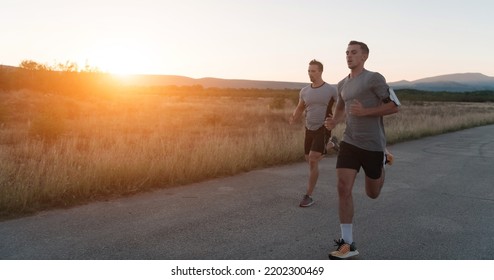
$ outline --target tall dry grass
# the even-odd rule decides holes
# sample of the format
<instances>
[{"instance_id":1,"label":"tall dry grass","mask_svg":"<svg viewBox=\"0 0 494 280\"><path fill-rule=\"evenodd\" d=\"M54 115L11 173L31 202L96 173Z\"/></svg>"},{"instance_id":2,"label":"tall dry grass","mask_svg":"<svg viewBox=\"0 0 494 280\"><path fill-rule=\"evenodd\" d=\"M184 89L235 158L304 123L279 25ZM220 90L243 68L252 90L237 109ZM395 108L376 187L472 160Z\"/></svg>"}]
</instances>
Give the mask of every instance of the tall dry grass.
<instances>
[{"instance_id":1,"label":"tall dry grass","mask_svg":"<svg viewBox=\"0 0 494 280\"><path fill-rule=\"evenodd\" d=\"M494 123L494 103L473 103L451 102L405 102L401 108L399 113L391 116L385 117L386 132L388 143L394 143L455 131L467 128L485 125Z\"/></svg>"},{"instance_id":2,"label":"tall dry grass","mask_svg":"<svg viewBox=\"0 0 494 280\"><path fill-rule=\"evenodd\" d=\"M0 210L1 214L32 211L55 206L67 206L97 198L127 194L145 190L189 183L220 176L226 176L261 167L291 162L299 160L301 147L300 126L291 126L286 125L287 114L293 104L289 104L283 109L270 109L273 98L197 97L190 98L158 96L125 96L110 100L75 101L64 97L45 95L29 92L16 92L2 95L2 99L10 109L11 119L6 122L0 132ZM39 133L53 130L50 125L64 130L58 133ZM56 113L46 116L47 107Z\"/></svg>"},{"instance_id":3,"label":"tall dry grass","mask_svg":"<svg viewBox=\"0 0 494 280\"><path fill-rule=\"evenodd\" d=\"M56 95L47 95L26 91L0 93L0 216L6 217L53 207L62 207L154 189L190 183L221 176L227 176L254 169L299 161L303 159L303 124L289 126L287 120L295 105L293 99L259 95L250 97L218 96L210 97L206 96L126 95L111 98L78 100ZM385 119L389 141L396 142L487 123L494 123L494 104L430 103L405 103L400 113ZM344 127L340 126L333 133L341 137Z\"/></svg>"}]
</instances>

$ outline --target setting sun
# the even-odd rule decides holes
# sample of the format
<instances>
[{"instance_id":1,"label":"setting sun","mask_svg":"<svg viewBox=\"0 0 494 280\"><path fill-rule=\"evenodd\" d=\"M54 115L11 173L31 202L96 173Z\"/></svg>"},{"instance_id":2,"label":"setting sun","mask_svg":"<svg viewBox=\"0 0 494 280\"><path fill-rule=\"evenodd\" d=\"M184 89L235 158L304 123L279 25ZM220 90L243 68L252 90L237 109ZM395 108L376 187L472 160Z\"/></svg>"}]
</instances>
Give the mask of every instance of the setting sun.
<instances>
[{"instance_id":1,"label":"setting sun","mask_svg":"<svg viewBox=\"0 0 494 280\"><path fill-rule=\"evenodd\" d=\"M101 71L119 75L140 74L149 73L153 67L152 66L152 53L146 48L138 45L120 44L104 44L106 45L101 45L91 50L86 60L89 65L96 67Z\"/></svg>"}]
</instances>

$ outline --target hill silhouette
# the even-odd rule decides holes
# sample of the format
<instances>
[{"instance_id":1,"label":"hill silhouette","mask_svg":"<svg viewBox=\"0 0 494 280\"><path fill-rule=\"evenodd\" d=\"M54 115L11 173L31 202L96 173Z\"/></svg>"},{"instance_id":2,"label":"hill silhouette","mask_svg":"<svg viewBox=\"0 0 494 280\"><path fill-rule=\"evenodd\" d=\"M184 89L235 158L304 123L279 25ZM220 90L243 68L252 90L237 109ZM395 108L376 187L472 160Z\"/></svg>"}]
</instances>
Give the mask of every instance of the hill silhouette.
<instances>
[{"instance_id":1,"label":"hill silhouette","mask_svg":"<svg viewBox=\"0 0 494 280\"><path fill-rule=\"evenodd\" d=\"M133 86L147 86L151 87L160 86L201 86L205 88L235 88L258 89L300 89L309 84L309 82L304 83L300 82L259 80L235 79L227 79L208 77L196 79L184 76L172 75L128 75L125 79L121 79L121 84ZM396 89L409 89L425 91L465 92L482 91L494 91L494 77L487 76L481 73L457 73L424 78L413 81L408 81L404 80L395 82L389 82L389 85ZM12 66L0 65L0 71L3 73L10 73L20 68Z\"/></svg>"},{"instance_id":2,"label":"hill silhouette","mask_svg":"<svg viewBox=\"0 0 494 280\"><path fill-rule=\"evenodd\" d=\"M490 77L480 73L458 73L454 74L443 75L419 79L411 82L409 81L401 81L389 83L391 86L397 89L412 89L426 91L442 91L459 92L482 91L494 90L494 77Z\"/></svg>"},{"instance_id":3,"label":"hill silhouette","mask_svg":"<svg viewBox=\"0 0 494 280\"><path fill-rule=\"evenodd\" d=\"M196 79L184 76L168 75L130 75L123 81L125 84L142 86L168 86L172 85L179 86L187 86L200 85L206 88L256 88L285 89L300 89L309 84L309 83L274 81L248 80L244 79L225 79L208 77L204 78Z\"/></svg>"},{"instance_id":4,"label":"hill silhouette","mask_svg":"<svg viewBox=\"0 0 494 280\"><path fill-rule=\"evenodd\" d=\"M195 79L183 76L159 75L132 75L124 82L131 85L150 86L166 86L170 85L185 86L200 85L206 88L255 88L260 89L264 88L277 89L300 89L309 84L308 83L277 81L265 81L237 79L205 78ZM425 78L413 81L406 81L390 82L389 85L397 89L412 89L426 91L438 91L461 92L494 90L494 77L490 77L479 73L458 73Z\"/></svg>"}]
</instances>

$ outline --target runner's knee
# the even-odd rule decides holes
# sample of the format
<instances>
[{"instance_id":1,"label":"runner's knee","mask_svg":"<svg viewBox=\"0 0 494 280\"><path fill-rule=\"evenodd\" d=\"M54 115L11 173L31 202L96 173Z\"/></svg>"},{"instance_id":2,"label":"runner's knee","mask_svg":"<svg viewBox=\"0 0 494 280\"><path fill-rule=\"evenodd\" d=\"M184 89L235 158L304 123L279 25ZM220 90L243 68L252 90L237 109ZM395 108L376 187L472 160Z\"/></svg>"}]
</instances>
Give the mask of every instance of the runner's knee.
<instances>
[{"instance_id":1,"label":"runner's knee","mask_svg":"<svg viewBox=\"0 0 494 280\"><path fill-rule=\"evenodd\" d=\"M313 152L311 152L308 157L309 164L310 163L318 163L321 158L321 153Z\"/></svg>"},{"instance_id":2,"label":"runner's knee","mask_svg":"<svg viewBox=\"0 0 494 280\"><path fill-rule=\"evenodd\" d=\"M343 179L339 179L338 182L337 188L339 196L342 197L350 197L352 193L352 182L350 182L347 180Z\"/></svg>"},{"instance_id":3,"label":"runner's knee","mask_svg":"<svg viewBox=\"0 0 494 280\"><path fill-rule=\"evenodd\" d=\"M382 187L384 183L384 178L382 177L378 179L372 179L366 178L366 184L365 188L367 196L372 199L377 199L379 196L381 192Z\"/></svg>"}]
</instances>

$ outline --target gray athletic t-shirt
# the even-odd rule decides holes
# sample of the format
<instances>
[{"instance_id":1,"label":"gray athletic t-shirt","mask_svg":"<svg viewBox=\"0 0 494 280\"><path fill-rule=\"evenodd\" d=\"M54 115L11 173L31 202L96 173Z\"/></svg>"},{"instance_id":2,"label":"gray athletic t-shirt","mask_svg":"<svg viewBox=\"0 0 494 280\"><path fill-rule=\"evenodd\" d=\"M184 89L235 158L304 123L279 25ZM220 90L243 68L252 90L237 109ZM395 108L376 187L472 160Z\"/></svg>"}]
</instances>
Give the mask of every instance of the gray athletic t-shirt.
<instances>
[{"instance_id":1,"label":"gray athletic t-shirt","mask_svg":"<svg viewBox=\"0 0 494 280\"><path fill-rule=\"evenodd\" d=\"M382 104L383 100L389 97L389 87L386 82L384 77L380 74L376 72L372 72L364 69L361 74L354 78L347 77L338 83L338 92L339 96L345 103L346 123L346 127L343 138L343 141L363 149L371 151L384 151L386 146L386 140L383 121L383 117L362 117L354 116L349 114L349 109L351 102L356 99L361 103L364 108L369 107L376 107Z\"/></svg>"},{"instance_id":2,"label":"gray athletic t-shirt","mask_svg":"<svg viewBox=\"0 0 494 280\"><path fill-rule=\"evenodd\" d=\"M335 87L327 83L325 83L318 88L313 88L311 84L301 89L300 94L300 98L305 104L305 110L306 128L310 130L316 130L323 126L326 115L327 108L329 103L332 97L336 102L337 98L337 92Z\"/></svg>"}]
</instances>

